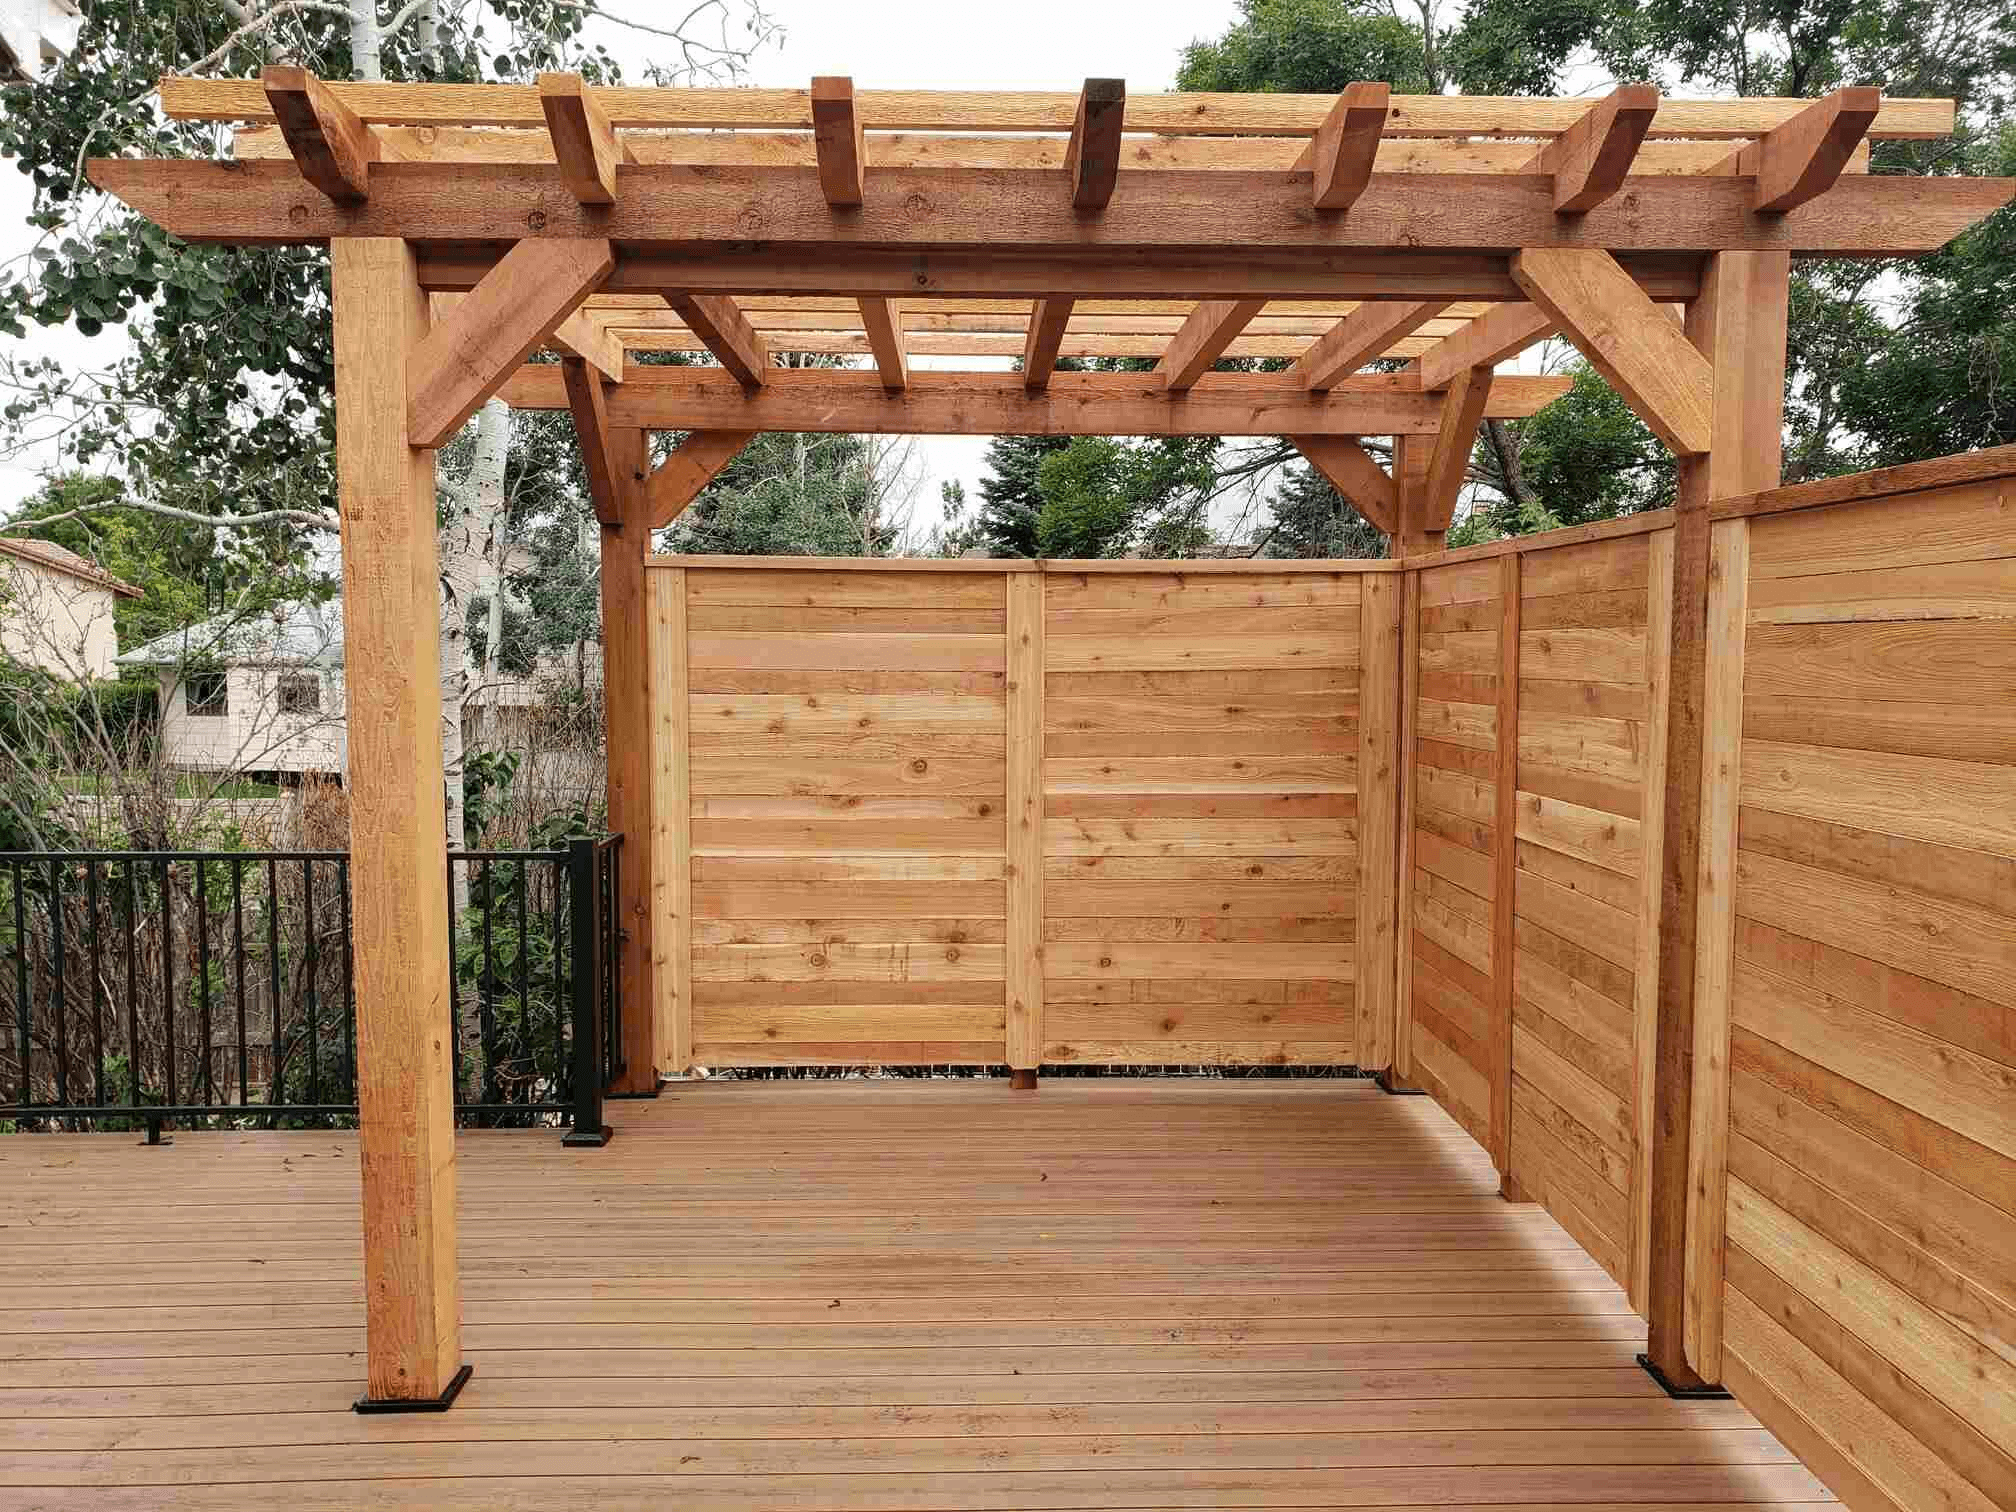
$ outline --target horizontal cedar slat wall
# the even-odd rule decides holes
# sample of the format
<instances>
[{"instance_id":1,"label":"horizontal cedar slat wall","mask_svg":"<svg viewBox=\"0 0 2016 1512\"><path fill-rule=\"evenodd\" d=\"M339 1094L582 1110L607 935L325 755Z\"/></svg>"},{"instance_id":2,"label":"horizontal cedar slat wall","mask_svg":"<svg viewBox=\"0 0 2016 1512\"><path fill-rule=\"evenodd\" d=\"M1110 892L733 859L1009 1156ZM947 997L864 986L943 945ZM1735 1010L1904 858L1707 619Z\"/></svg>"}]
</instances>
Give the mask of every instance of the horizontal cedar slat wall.
<instances>
[{"instance_id":1,"label":"horizontal cedar slat wall","mask_svg":"<svg viewBox=\"0 0 2016 1512\"><path fill-rule=\"evenodd\" d=\"M1045 572L1045 1061L1053 1063L1351 1063L1357 1059L1355 989L1362 576L1354 571L1274 573L1259 565L1235 576L1170 571Z\"/></svg>"},{"instance_id":2,"label":"horizontal cedar slat wall","mask_svg":"<svg viewBox=\"0 0 2016 1512\"><path fill-rule=\"evenodd\" d=\"M2003 478L1717 524L1717 531L1748 531L1739 742L1730 774L1734 881L1723 1017L1726 1161L1720 1310L1698 1328L1735 1393L1859 1510L1979 1509L2016 1506L2016 819L2016 490Z\"/></svg>"}]
</instances>

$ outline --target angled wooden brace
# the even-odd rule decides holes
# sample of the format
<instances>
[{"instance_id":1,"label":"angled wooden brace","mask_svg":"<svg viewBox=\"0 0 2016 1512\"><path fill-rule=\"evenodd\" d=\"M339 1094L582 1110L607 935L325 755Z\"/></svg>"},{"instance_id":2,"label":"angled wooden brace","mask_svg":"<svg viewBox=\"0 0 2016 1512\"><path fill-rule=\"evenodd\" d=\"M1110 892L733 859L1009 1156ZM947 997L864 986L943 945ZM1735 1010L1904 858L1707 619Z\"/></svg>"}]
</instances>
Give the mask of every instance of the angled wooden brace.
<instances>
[{"instance_id":1,"label":"angled wooden brace","mask_svg":"<svg viewBox=\"0 0 2016 1512\"><path fill-rule=\"evenodd\" d=\"M636 161L586 89L580 74L541 72L536 83L562 179L580 204L609 205L616 201L616 165Z\"/></svg>"},{"instance_id":2,"label":"angled wooden brace","mask_svg":"<svg viewBox=\"0 0 2016 1512\"><path fill-rule=\"evenodd\" d=\"M1023 373L1025 387L1030 390L1040 390L1048 386L1074 305L1073 299L1053 297L1034 301L1025 342Z\"/></svg>"},{"instance_id":3,"label":"angled wooden brace","mask_svg":"<svg viewBox=\"0 0 2016 1512\"><path fill-rule=\"evenodd\" d=\"M707 484L715 478L753 438L755 432L735 431L695 431L661 464L651 471L647 484L649 525L653 531L669 526Z\"/></svg>"},{"instance_id":4,"label":"angled wooden brace","mask_svg":"<svg viewBox=\"0 0 2016 1512\"><path fill-rule=\"evenodd\" d=\"M1365 451L1355 436L1290 436L1289 440L1315 469L1374 526L1389 535L1397 531L1399 512L1398 492L1390 475Z\"/></svg>"},{"instance_id":5,"label":"angled wooden brace","mask_svg":"<svg viewBox=\"0 0 2016 1512\"><path fill-rule=\"evenodd\" d=\"M1553 334L1556 325L1546 312L1531 304L1499 304L1424 352L1413 364L1424 390L1446 389L1456 377L1474 367L1491 367Z\"/></svg>"},{"instance_id":6,"label":"angled wooden brace","mask_svg":"<svg viewBox=\"0 0 2016 1512\"><path fill-rule=\"evenodd\" d=\"M1065 168L1071 180L1073 206L1080 210L1103 210L1110 201L1117 182L1125 111L1126 87L1123 79L1098 78L1086 80L1080 94L1074 124L1067 149Z\"/></svg>"},{"instance_id":7,"label":"angled wooden brace","mask_svg":"<svg viewBox=\"0 0 2016 1512\"><path fill-rule=\"evenodd\" d=\"M1794 208L1830 190L1857 153L1881 106L1881 92L1872 86L1837 89L1731 156L1718 167L1718 173L1754 176L1757 184L1752 208L1760 212L1780 213Z\"/></svg>"},{"instance_id":8,"label":"angled wooden brace","mask_svg":"<svg viewBox=\"0 0 2016 1512\"><path fill-rule=\"evenodd\" d=\"M282 135L304 179L333 201L344 204L362 204L368 197L368 165L385 157L382 139L306 68L271 64L262 70L261 81Z\"/></svg>"},{"instance_id":9,"label":"angled wooden brace","mask_svg":"<svg viewBox=\"0 0 2016 1512\"><path fill-rule=\"evenodd\" d=\"M1661 311L1607 251L1601 250L1525 249L1511 259L1511 276L1678 457L1703 455L1710 449L1713 415L1713 372L1707 360L1668 315Z\"/></svg>"},{"instance_id":10,"label":"angled wooden brace","mask_svg":"<svg viewBox=\"0 0 2016 1512\"><path fill-rule=\"evenodd\" d=\"M1650 84L1621 85L1540 151L1522 171L1553 177L1556 212L1583 214L1619 191L1659 108L1659 90Z\"/></svg>"},{"instance_id":11,"label":"angled wooden brace","mask_svg":"<svg viewBox=\"0 0 2016 1512\"><path fill-rule=\"evenodd\" d=\"M577 310L560 323L548 339L547 346L585 361L611 383L621 383L624 377L624 347L609 330L595 324L583 310Z\"/></svg>"},{"instance_id":12,"label":"angled wooden brace","mask_svg":"<svg viewBox=\"0 0 2016 1512\"><path fill-rule=\"evenodd\" d=\"M1384 353L1393 343L1405 339L1447 307L1443 302L1365 302L1315 340L1290 368L1310 390L1325 391Z\"/></svg>"},{"instance_id":13,"label":"angled wooden brace","mask_svg":"<svg viewBox=\"0 0 2016 1512\"><path fill-rule=\"evenodd\" d=\"M1424 523L1427 531L1446 531L1451 524L1494 378L1490 368L1476 367L1457 377L1449 386L1440 428L1433 440L1424 490Z\"/></svg>"},{"instance_id":14,"label":"angled wooden brace","mask_svg":"<svg viewBox=\"0 0 2016 1512\"><path fill-rule=\"evenodd\" d=\"M408 395L410 444L434 449L444 444L481 405L500 390L534 349L543 344L616 267L611 243L602 239L520 240L442 322L432 328L414 356Z\"/></svg>"},{"instance_id":15,"label":"angled wooden brace","mask_svg":"<svg viewBox=\"0 0 2016 1512\"><path fill-rule=\"evenodd\" d=\"M607 415L604 375L576 356L563 357L561 365L588 484L591 503L599 523L616 526L621 523L625 467ZM644 481L640 476L628 480L633 485Z\"/></svg>"}]
</instances>

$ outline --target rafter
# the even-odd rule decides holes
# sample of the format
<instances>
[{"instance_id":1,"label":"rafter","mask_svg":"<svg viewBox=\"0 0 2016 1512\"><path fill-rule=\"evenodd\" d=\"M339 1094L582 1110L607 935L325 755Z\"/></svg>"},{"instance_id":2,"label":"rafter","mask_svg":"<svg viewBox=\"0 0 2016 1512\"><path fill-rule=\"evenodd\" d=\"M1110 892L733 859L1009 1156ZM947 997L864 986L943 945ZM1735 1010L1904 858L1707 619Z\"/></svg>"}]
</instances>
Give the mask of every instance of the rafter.
<instances>
[{"instance_id":1,"label":"rafter","mask_svg":"<svg viewBox=\"0 0 2016 1512\"><path fill-rule=\"evenodd\" d=\"M1312 466L1375 527L1391 535L1398 527L1398 496L1392 477L1366 452L1355 436L1290 436L1291 442Z\"/></svg>"},{"instance_id":2,"label":"rafter","mask_svg":"<svg viewBox=\"0 0 2016 1512\"><path fill-rule=\"evenodd\" d=\"M1755 210L1783 214L1833 189L1868 133L1882 106L1880 90L1869 86L1838 89L1730 157L1718 171L1755 178Z\"/></svg>"},{"instance_id":3,"label":"rafter","mask_svg":"<svg viewBox=\"0 0 2016 1512\"><path fill-rule=\"evenodd\" d=\"M1447 307L1441 302L1367 303L1320 336L1297 360L1292 369L1310 390L1325 390L1385 353L1394 343L1408 337Z\"/></svg>"},{"instance_id":4,"label":"rafter","mask_svg":"<svg viewBox=\"0 0 2016 1512\"><path fill-rule=\"evenodd\" d=\"M1549 336L1555 329L1554 319L1538 306L1528 303L1501 304L1438 342L1415 361L1423 389L1445 389L1458 375L1475 367L1492 367Z\"/></svg>"},{"instance_id":5,"label":"rafter","mask_svg":"<svg viewBox=\"0 0 2016 1512\"><path fill-rule=\"evenodd\" d=\"M601 374L577 357L564 357L560 365L581 452L591 504L598 520L608 525L619 521L621 514L622 467L607 416L605 382Z\"/></svg>"},{"instance_id":6,"label":"rafter","mask_svg":"<svg viewBox=\"0 0 2016 1512\"><path fill-rule=\"evenodd\" d=\"M1170 342L1155 370L1162 378L1165 389L1179 392L1191 388L1264 306L1264 300L1200 302Z\"/></svg>"},{"instance_id":7,"label":"rafter","mask_svg":"<svg viewBox=\"0 0 2016 1512\"><path fill-rule=\"evenodd\" d=\"M865 298L859 301L859 311L865 333L884 387L892 391L904 388L907 382L903 327L899 306L887 299Z\"/></svg>"},{"instance_id":8,"label":"rafter","mask_svg":"<svg viewBox=\"0 0 2016 1512\"><path fill-rule=\"evenodd\" d=\"M1507 246L1646 251L1783 250L1797 255L1888 256L1935 249L2016 195L2009 180L1849 175L1819 198L1772 217L1753 213L1753 183L1716 174L1635 181L1634 190L1579 216L1558 216L1547 179L1456 174L1376 175L1349 216L1312 215L1305 185L1292 175L1240 171L1145 174L1102 212L1097 249L1088 248L1084 213L1058 195L1055 175L1039 170L971 170L961 181L971 192L947 193L944 169L880 170L868 179L860 208L826 206L813 171L794 168L719 169L702 175L671 164L626 168L626 192L613 207L585 207L553 195L553 168L527 164L488 167L475 182L463 165L386 163L373 169L370 200L355 207L305 202L293 164L93 159L90 180L185 240L314 244L339 236L398 236L416 243L508 243L527 234L527 204L539 206L542 238L609 237L636 253L691 259L729 250L770 255L786 266L839 244L912 260L911 294L930 290L916 281L916 258L998 260L1062 254L1072 262L1139 260L1158 251L1264 264L1274 255L1306 264L1358 251L1425 257L1478 252L1501 258ZM741 288L804 288L750 273ZM1057 283L1039 293L1085 292ZM1396 226L1414 239L1396 250Z\"/></svg>"},{"instance_id":9,"label":"rafter","mask_svg":"<svg viewBox=\"0 0 2016 1512\"><path fill-rule=\"evenodd\" d=\"M746 446L756 433L748 431L700 430L688 436L663 462L651 471L646 487L652 530L667 528L697 496Z\"/></svg>"},{"instance_id":10,"label":"rafter","mask_svg":"<svg viewBox=\"0 0 2016 1512\"><path fill-rule=\"evenodd\" d=\"M1708 451L1713 417L1713 374L1707 361L1668 315L1659 309L1605 252L1591 251L1526 250L1513 259L1512 273L1535 305L1552 318L1583 354L1677 456L1694 456Z\"/></svg>"},{"instance_id":11,"label":"rafter","mask_svg":"<svg viewBox=\"0 0 2016 1512\"><path fill-rule=\"evenodd\" d=\"M1467 473L1479 425L1483 419L1495 378L1490 368L1472 368L1451 382L1428 462L1424 490L1425 528L1444 531L1451 525L1456 504Z\"/></svg>"},{"instance_id":12,"label":"rafter","mask_svg":"<svg viewBox=\"0 0 2016 1512\"><path fill-rule=\"evenodd\" d=\"M1348 380L1326 395L1313 395L1277 374L1205 374L1186 395L1169 395L1152 374L1056 373L1045 390L1028 390L1020 373L914 371L901 393L886 392L877 373L865 371L775 369L764 389L751 393L713 369L631 364L624 383L607 395L612 421L619 426L669 430L740 429L834 433L1088 435L1429 434L1439 429L1443 397L1422 392L1403 375L1366 375ZM1499 418L1524 418L1570 390L1567 378L1507 376L1493 388L1489 413ZM506 390L507 400L520 409L560 409L567 405L553 366L535 364L522 369Z\"/></svg>"},{"instance_id":13,"label":"rafter","mask_svg":"<svg viewBox=\"0 0 2016 1512\"><path fill-rule=\"evenodd\" d=\"M1616 193L1632 169L1641 144L1656 115L1660 97L1657 88L1648 84L1630 84L1621 86L1593 106L1570 129L1557 136L1533 158L1524 171L1553 178L1555 210L1562 213L1586 213Z\"/></svg>"},{"instance_id":14,"label":"rafter","mask_svg":"<svg viewBox=\"0 0 2016 1512\"><path fill-rule=\"evenodd\" d=\"M1065 167L1072 184L1071 206L1078 211L1101 211L1109 205L1116 185L1126 105L1125 80L1109 78L1087 78L1080 93L1066 153Z\"/></svg>"},{"instance_id":15,"label":"rafter","mask_svg":"<svg viewBox=\"0 0 2016 1512\"><path fill-rule=\"evenodd\" d=\"M1346 87L1312 140L1306 161L1313 176L1313 204L1318 210L1345 211L1364 193L1373 172L1390 108L1390 86L1382 82L1354 82Z\"/></svg>"},{"instance_id":16,"label":"rafter","mask_svg":"<svg viewBox=\"0 0 2016 1512\"><path fill-rule=\"evenodd\" d=\"M1068 297L1038 300L1031 310L1023 350L1023 375L1025 388L1039 391L1049 384L1075 303Z\"/></svg>"},{"instance_id":17,"label":"rafter","mask_svg":"<svg viewBox=\"0 0 2016 1512\"><path fill-rule=\"evenodd\" d=\"M337 205L362 203L368 198L368 166L385 156L378 135L309 71L298 66L272 65L262 70L261 83L288 150L304 178Z\"/></svg>"},{"instance_id":18,"label":"rafter","mask_svg":"<svg viewBox=\"0 0 2016 1512\"><path fill-rule=\"evenodd\" d=\"M765 382L771 366L767 345L749 324L731 297L667 292L665 299L722 364L745 388L760 388Z\"/></svg>"},{"instance_id":19,"label":"rafter","mask_svg":"<svg viewBox=\"0 0 2016 1512\"><path fill-rule=\"evenodd\" d=\"M624 344L603 327L596 324L581 310L577 309L556 327L546 342L549 346L588 363L608 381L621 383L624 371Z\"/></svg>"},{"instance_id":20,"label":"rafter","mask_svg":"<svg viewBox=\"0 0 2016 1512\"><path fill-rule=\"evenodd\" d=\"M555 159L563 181L580 204L612 205L616 197L616 165L634 161L577 73L544 72L538 75L537 87Z\"/></svg>"},{"instance_id":21,"label":"rafter","mask_svg":"<svg viewBox=\"0 0 2016 1512\"><path fill-rule=\"evenodd\" d=\"M856 111L852 79L844 76L822 76L812 79L810 94L818 176L822 193L828 204L835 207L858 207L863 201L866 159L863 125Z\"/></svg>"},{"instance_id":22,"label":"rafter","mask_svg":"<svg viewBox=\"0 0 2016 1512\"><path fill-rule=\"evenodd\" d=\"M615 266L614 252L607 240L525 241L520 241L444 320L433 327L412 357L407 430L412 446L438 448L488 399L499 391L535 348L543 344Z\"/></svg>"}]
</instances>

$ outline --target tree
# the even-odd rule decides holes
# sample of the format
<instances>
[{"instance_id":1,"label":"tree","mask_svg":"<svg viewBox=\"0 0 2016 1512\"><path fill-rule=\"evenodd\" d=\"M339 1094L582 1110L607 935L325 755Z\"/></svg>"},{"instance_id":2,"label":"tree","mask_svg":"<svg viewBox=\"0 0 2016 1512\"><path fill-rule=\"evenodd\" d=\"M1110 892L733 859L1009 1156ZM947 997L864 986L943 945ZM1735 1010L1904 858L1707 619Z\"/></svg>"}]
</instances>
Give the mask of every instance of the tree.
<instances>
[{"instance_id":1,"label":"tree","mask_svg":"<svg viewBox=\"0 0 2016 1512\"><path fill-rule=\"evenodd\" d=\"M835 434L759 433L682 514L665 536L671 550L696 554L877 556L888 554L901 530L883 515L886 497L874 473L868 437Z\"/></svg>"},{"instance_id":2,"label":"tree","mask_svg":"<svg viewBox=\"0 0 2016 1512\"><path fill-rule=\"evenodd\" d=\"M1037 481L1044 460L1069 446L1071 438L1058 436L995 436L989 443L984 460L988 470L978 484L980 499L974 524L978 538L995 556L1032 558L1039 555L1038 522L1044 505Z\"/></svg>"},{"instance_id":3,"label":"tree","mask_svg":"<svg viewBox=\"0 0 2016 1512\"><path fill-rule=\"evenodd\" d=\"M1376 559L1386 556L1386 537L1307 464L1292 464L1285 469L1269 502L1274 521L1259 554L1273 558L1311 559L1324 558Z\"/></svg>"},{"instance_id":4,"label":"tree","mask_svg":"<svg viewBox=\"0 0 2016 1512\"><path fill-rule=\"evenodd\" d=\"M80 174L89 155L211 156L219 144L214 126L164 120L152 102L159 75L247 74L277 56L305 64L323 77L452 81L529 78L540 69L573 68L601 82L620 76L614 58L582 36L595 0L412 0L383 22L372 0L196 0L168 8L144 0L109 0L90 6L73 53L43 83L6 90L0 147L36 184L31 224L43 234L25 269L0 274L0 331L19 338L32 326L72 325L85 335L128 321L132 346L105 371L71 371L45 355L0 360L0 451L54 441L69 465L114 462L127 483L122 505L207 527L315 532L335 529L328 256L318 248L218 248L187 245L91 191ZM449 841L460 840L460 706L471 686L466 617L486 560L497 558L510 436L501 405L483 410L473 439L442 477L442 693ZM659 83L731 76L772 29L754 0L702 0L675 28L606 17L672 45L674 62L644 70Z\"/></svg>"}]
</instances>

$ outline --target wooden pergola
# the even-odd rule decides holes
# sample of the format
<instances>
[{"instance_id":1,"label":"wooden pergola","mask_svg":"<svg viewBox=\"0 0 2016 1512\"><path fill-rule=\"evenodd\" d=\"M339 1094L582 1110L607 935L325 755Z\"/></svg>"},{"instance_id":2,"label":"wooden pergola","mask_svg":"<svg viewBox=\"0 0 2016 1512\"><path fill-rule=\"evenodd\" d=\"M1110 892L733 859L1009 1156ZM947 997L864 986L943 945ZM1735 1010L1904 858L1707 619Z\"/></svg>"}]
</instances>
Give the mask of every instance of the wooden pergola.
<instances>
[{"instance_id":1,"label":"wooden pergola","mask_svg":"<svg viewBox=\"0 0 2016 1512\"><path fill-rule=\"evenodd\" d=\"M1128 95L1119 80L1089 80L1078 94L875 92L823 77L806 90L593 89L565 74L526 87L324 83L292 67L250 81L164 80L163 107L176 119L240 122L234 161L93 160L91 181L189 241L331 247L344 563L370 1396L383 1404L444 1405L461 1373L442 844L433 455L488 398L574 414L602 535L610 826L625 835L626 1001L654 998L653 777L647 754L656 670L643 574L652 531L668 525L757 431L1284 436L1409 558L1441 550L1481 420L1529 416L1566 390L1565 380L1494 373L1497 365L1551 335L1571 340L1678 457L1655 1129L1651 1356L1672 1382L1691 1379L1679 1344L1701 795L1710 501L1778 484L1790 260L1910 255L1935 249L2012 198L2011 181L1871 175L1868 143L1949 133L1954 105L1845 88L1821 100L1670 100L1634 84L1597 100L1393 96L1376 82L1337 95ZM628 1015L628 1091L655 1091L660 1060L651 1013ZM1156 357L1150 374L1055 372L1060 357ZM1019 373L917 369L925 357L1022 357ZM777 368L778 353L865 354L871 368ZM637 364L629 353L710 352L720 367ZM1293 359L1280 373L1213 372L1225 357ZM1390 472L1359 444L1366 435L1392 437ZM650 431L687 433L654 465Z\"/></svg>"}]
</instances>

